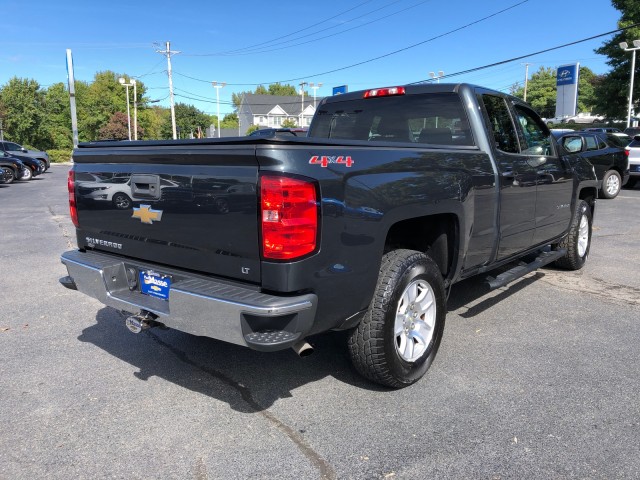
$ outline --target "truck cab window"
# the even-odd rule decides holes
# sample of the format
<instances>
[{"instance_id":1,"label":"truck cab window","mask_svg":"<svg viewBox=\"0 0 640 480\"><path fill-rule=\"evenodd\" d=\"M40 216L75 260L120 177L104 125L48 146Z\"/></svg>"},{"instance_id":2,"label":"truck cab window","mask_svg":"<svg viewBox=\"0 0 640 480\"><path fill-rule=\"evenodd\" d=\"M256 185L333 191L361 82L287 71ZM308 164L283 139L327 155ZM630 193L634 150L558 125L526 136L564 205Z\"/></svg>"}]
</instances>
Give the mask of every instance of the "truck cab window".
<instances>
[{"instance_id":1,"label":"truck cab window","mask_svg":"<svg viewBox=\"0 0 640 480\"><path fill-rule=\"evenodd\" d=\"M518 121L520 125L523 139L522 154L527 155L547 155L551 154L551 146L550 133L546 126L539 121L536 116L526 108L516 105L515 108Z\"/></svg>"},{"instance_id":2,"label":"truck cab window","mask_svg":"<svg viewBox=\"0 0 640 480\"><path fill-rule=\"evenodd\" d=\"M483 95L483 101L488 114L490 132L493 136L495 143L497 149L507 153L519 153L519 148L516 131L512 121L510 113L504 99L491 95Z\"/></svg>"}]
</instances>

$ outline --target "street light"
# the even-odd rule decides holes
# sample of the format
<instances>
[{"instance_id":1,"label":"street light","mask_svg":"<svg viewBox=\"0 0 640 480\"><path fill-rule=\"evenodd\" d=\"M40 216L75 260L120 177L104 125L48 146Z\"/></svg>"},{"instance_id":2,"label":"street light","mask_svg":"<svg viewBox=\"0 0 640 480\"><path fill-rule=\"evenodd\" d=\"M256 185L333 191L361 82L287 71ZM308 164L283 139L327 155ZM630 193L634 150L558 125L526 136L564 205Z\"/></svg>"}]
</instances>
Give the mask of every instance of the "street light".
<instances>
[{"instance_id":1,"label":"street light","mask_svg":"<svg viewBox=\"0 0 640 480\"><path fill-rule=\"evenodd\" d=\"M131 82L133 84L134 96L134 124L133 128L134 134L134 140L138 140L137 129L137 83L135 79L132 79Z\"/></svg>"},{"instance_id":2,"label":"street light","mask_svg":"<svg viewBox=\"0 0 640 480\"><path fill-rule=\"evenodd\" d=\"M429 74L432 79L436 79L437 83L439 83L440 78L444 76L444 72L442 71L438 71L437 76L435 72L429 72Z\"/></svg>"},{"instance_id":3,"label":"street light","mask_svg":"<svg viewBox=\"0 0 640 480\"><path fill-rule=\"evenodd\" d=\"M304 117L304 86L309 84L308 83L303 81L299 84L301 87L301 106L300 123L300 127L303 127Z\"/></svg>"},{"instance_id":4,"label":"street light","mask_svg":"<svg viewBox=\"0 0 640 480\"><path fill-rule=\"evenodd\" d=\"M213 83L212 81L212 86L216 89L216 93L217 113L217 126L218 138L220 138L220 118L219 97L219 89L224 87L226 86L226 82L222 82L220 83L216 81L214 81Z\"/></svg>"},{"instance_id":5,"label":"street light","mask_svg":"<svg viewBox=\"0 0 640 480\"><path fill-rule=\"evenodd\" d=\"M632 60L629 93L628 113L627 118L627 128L631 127L631 120L632 110L633 102L632 104L633 90L635 67L636 51L640 49L640 39L633 41L634 48L629 48L627 42L622 42L619 44L620 48L627 52L632 51Z\"/></svg>"},{"instance_id":6,"label":"street light","mask_svg":"<svg viewBox=\"0 0 640 480\"><path fill-rule=\"evenodd\" d=\"M312 81L310 84L309 82L310 89L311 87L314 91L314 111L316 107L316 93L317 89L321 87L323 84L324 83L320 83L314 84Z\"/></svg>"},{"instance_id":7,"label":"street light","mask_svg":"<svg viewBox=\"0 0 640 480\"><path fill-rule=\"evenodd\" d=\"M119 83L124 86L126 87L127 104L127 108L128 130L128 138L130 142L131 140L131 125L130 116L129 95L128 91L129 92L128 88L134 84L130 83L127 83L125 79L126 78L120 77L119 79Z\"/></svg>"}]
</instances>

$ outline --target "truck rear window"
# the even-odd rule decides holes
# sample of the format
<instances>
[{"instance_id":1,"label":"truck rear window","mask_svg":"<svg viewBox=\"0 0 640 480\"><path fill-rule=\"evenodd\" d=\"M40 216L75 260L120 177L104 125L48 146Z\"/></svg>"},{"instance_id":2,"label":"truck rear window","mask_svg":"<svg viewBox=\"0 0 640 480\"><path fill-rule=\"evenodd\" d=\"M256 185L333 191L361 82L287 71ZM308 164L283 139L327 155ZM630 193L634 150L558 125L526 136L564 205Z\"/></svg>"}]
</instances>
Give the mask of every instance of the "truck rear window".
<instances>
[{"instance_id":1,"label":"truck rear window","mask_svg":"<svg viewBox=\"0 0 640 480\"><path fill-rule=\"evenodd\" d=\"M317 112L309 132L310 137L352 140L397 142L436 145L454 145L471 146L475 145L467 117L459 96L455 93L434 93L430 94L408 95L365 99L324 104Z\"/></svg>"}]
</instances>

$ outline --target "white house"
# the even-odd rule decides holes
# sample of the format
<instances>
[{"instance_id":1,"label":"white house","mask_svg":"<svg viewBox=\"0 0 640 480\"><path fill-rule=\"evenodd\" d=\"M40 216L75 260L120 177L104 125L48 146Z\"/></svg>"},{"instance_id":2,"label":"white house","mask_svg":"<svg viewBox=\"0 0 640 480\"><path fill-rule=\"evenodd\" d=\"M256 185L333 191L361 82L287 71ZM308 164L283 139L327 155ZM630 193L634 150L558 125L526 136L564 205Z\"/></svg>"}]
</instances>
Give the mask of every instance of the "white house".
<instances>
[{"instance_id":1,"label":"white house","mask_svg":"<svg viewBox=\"0 0 640 480\"><path fill-rule=\"evenodd\" d=\"M293 121L298 127L308 127L315 112L314 103L314 97L305 95L304 98L304 104L301 96L285 96L250 94L244 94L241 101L238 111L238 115L240 123L240 130L241 134L245 134L248 128L254 125L264 128L277 128L281 126L285 120ZM322 98L318 98L315 103L319 102Z\"/></svg>"}]
</instances>

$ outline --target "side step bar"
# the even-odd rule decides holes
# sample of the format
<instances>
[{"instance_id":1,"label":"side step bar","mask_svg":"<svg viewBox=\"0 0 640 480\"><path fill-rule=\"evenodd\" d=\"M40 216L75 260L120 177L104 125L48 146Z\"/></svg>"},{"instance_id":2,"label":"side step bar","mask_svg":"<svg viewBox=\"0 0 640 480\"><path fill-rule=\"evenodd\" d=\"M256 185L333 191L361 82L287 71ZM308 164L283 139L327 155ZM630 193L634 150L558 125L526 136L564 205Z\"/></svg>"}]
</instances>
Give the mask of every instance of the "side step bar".
<instances>
[{"instance_id":1,"label":"side step bar","mask_svg":"<svg viewBox=\"0 0 640 480\"><path fill-rule=\"evenodd\" d=\"M491 290L502 287L525 275L538 269L566 255L566 249L558 249L560 250L546 251L541 253L529 263L525 263L523 262L507 271L500 274L496 277L487 277L487 282Z\"/></svg>"}]
</instances>

